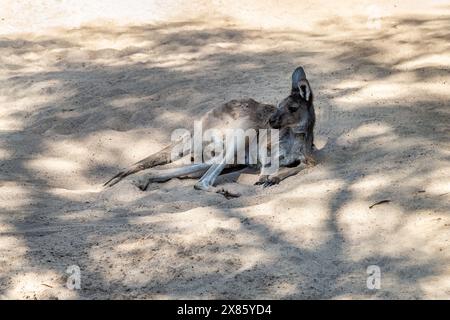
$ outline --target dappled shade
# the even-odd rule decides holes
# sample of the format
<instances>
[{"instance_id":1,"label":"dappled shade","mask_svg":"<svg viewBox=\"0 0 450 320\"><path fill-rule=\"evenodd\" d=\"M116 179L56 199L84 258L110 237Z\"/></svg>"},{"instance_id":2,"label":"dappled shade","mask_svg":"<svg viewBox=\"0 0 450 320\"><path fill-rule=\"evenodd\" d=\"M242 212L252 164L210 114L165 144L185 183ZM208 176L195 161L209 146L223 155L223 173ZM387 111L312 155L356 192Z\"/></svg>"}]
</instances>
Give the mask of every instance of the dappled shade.
<instances>
[{"instance_id":1,"label":"dappled shade","mask_svg":"<svg viewBox=\"0 0 450 320\"><path fill-rule=\"evenodd\" d=\"M333 27L333 32L264 31L197 21L124 27L85 27L39 37L8 36L0 38L1 167L0 296L8 298L338 298L354 297L405 298L450 298L449 205L449 88L450 16L391 17L380 31L363 28L348 31L342 21L323 21L323 28ZM194 191L192 180L177 180L152 185L143 193L128 179L106 191L99 186L116 171L165 146L172 130L189 126L202 113L233 98L251 97L258 101L274 104L290 91L290 74L297 65L304 65L316 96L318 165L268 190L252 186L257 176L248 172L221 182L225 184L239 184L243 197L229 201L220 195ZM375 263L383 271L382 290L371 292L365 287L366 267ZM81 267L82 291L70 291L65 287L66 267L75 264ZM391 201L368 209L371 204L384 199Z\"/></svg>"}]
</instances>

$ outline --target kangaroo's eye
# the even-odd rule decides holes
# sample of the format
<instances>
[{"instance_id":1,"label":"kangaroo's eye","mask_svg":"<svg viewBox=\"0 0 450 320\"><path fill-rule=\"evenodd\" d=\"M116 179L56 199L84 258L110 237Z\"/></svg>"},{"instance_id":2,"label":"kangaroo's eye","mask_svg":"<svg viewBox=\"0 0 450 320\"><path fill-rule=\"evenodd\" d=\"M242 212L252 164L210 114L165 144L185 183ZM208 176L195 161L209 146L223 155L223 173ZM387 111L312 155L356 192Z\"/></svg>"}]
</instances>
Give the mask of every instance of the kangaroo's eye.
<instances>
[{"instance_id":1,"label":"kangaroo's eye","mask_svg":"<svg viewBox=\"0 0 450 320\"><path fill-rule=\"evenodd\" d=\"M296 106L289 106L288 109L291 113L292 111L292 113L297 111L298 109L298 107Z\"/></svg>"}]
</instances>

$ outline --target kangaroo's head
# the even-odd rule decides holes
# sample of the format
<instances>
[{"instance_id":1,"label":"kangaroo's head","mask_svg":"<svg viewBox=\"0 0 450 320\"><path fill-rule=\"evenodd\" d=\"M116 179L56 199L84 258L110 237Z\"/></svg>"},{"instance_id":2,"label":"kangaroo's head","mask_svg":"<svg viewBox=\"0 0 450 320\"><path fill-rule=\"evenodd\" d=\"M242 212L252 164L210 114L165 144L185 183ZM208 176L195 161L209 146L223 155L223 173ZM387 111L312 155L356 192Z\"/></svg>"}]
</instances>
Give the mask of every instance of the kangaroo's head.
<instances>
[{"instance_id":1,"label":"kangaroo's head","mask_svg":"<svg viewBox=\"0 0 450 320\"><path fill-rule=\"evenodd\" d=\"M314 125L313 93L304 71L302 67L298 67L294 72L292 76L292 85L291 94L282 100L278 105L277 110L269 119L269 124L272 128L277 129L288 127L292 128L294 132L304 133L311 124Z\"/></svg>"}]
</instances>

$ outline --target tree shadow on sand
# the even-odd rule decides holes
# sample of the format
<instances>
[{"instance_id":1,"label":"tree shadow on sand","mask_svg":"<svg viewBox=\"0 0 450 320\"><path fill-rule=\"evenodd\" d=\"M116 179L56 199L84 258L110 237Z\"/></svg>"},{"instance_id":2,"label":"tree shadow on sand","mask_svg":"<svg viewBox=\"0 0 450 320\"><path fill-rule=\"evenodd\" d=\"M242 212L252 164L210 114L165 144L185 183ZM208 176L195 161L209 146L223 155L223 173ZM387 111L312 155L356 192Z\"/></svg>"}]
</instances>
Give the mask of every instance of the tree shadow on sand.
<instances>
[{"instance_id":1,"label":"tree shadow on sand","mask_svg":"<svg viewBox=\"0 0 450 320\"><path fill-rule=\"evenodd\" d=\"M69 31L65 35L28 39L0 38L0 53L3 60L0 95L6 110L1 135L2 215L2 250L0 293L3 297L149 298L423 298L431 295L424 288L430 278L449 278L444 268L450 258L444 249L449 197L436 192L433 183L437 176L445 175L450 117L441 94L426 84L448 80L448 70L431 58L445 54L450 37L450 19L407 18L390 21L397 29L374 33L356 32L354 39L342 41L342 34L322 35L304 32L264 32L232 28L211 28L200 22L125 27L114 29L88 27ZM175 180L151 187L148 193L138 191L128 180L111 189L100 191L94 188L141 155L127 155L122 148L140 148L148 140L160 148L169 138L172 130L186 126L208 109L233 98L250 97L272 104L289 92L289 74L298 64L305 64L315 90L318 119L316 134L322 146L319 165L268 190L248 186L246 197L231 200L193 190L193 181ZM67 295L65 269L74 263L82 269L82 290ZM382 289L375 292L366 289L367 265L379 265L383 273ZM382 58L389 53L386 46L412 46L416 52L408 57ZM31 274L53 282L57 288L42 288L41 278L36 276L36 287L24 290L23 277ZM430 225L428 236L419 236L421 222L444 217ZM387 198L393 203L368 210L368 204ZM416 39L404 44L397 30L405 30ZM106 38L110 45L91 45L99 38ZM448 290L437 288L436 294L448 298ZM357 229L368 224L373 228Z\"/></svg>"}]
</instances>

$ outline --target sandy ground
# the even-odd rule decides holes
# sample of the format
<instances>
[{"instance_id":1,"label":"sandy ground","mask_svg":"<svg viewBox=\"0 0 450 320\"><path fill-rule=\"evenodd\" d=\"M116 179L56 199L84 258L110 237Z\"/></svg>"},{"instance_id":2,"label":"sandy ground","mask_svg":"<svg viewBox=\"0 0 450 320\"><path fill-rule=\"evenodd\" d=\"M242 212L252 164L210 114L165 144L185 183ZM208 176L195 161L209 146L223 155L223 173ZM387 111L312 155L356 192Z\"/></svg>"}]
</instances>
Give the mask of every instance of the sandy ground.
<instances>
[{"instance_id":1,"label":"sandy ground","mask_svg":"<svg viewBox=\"0 0 450 320\"><path fill-rule=\"evenodd\" d=\"M186 12L175 0L164 6L157 1L143 2L143 11L131 0L123 11L115 1L106 9L87 4L82 10L72 1L40 1L33 10L28 1L3 1L0 22L0 297L4 299L96 299L251 298L352 299L450 298L450 142L450 2L380 1L378 6L370 7L368 1L343 1L339 6L310 0L294 5L294 1L212 2L207 6L200 0ZM193 180L174 180L161 184L152 184L145 193L135 188L131 178L105 191L99 186L113 174L167 144L172 130L189 126L200 114L233 98L251 97L262 102L275 103L288 93L290 73L297 65L305 65L316 96L317 145L321 150L319 165L266 190L252 185L258 176L248 173L221 178L220 183L240 189L244 196L229 201L220 195L194 191ZM73 264L81 268L81 290L68 290L66 269ZM366 268L370 265L381 267L381 289L368 290ZM387 199L391 201L369 209L370 204ZM150 8L162 8L158 14Z\"/></svg>"}]
</instances>

